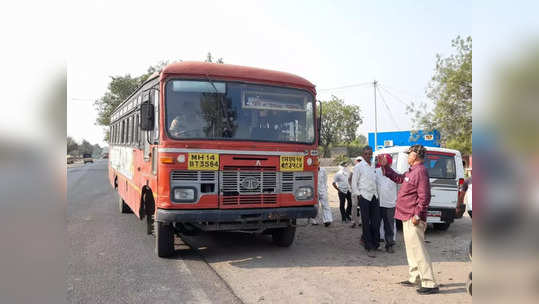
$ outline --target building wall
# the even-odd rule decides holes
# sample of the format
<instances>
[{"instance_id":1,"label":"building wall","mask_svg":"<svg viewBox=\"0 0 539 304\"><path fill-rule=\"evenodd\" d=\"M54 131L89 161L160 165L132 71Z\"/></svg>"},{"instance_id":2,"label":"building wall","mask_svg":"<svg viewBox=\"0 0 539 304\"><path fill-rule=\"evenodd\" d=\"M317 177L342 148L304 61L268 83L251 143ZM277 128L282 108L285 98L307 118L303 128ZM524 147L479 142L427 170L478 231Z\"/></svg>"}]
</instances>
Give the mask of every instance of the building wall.
<instances>
[{"instance_id":1,"label":"building wall","mask_svg":"<svg viewBox=\"0 0 539 304\"><path fill-rule=\"evenodd\" d=\"M432 132L419 131L413 135L411 131L382 132L377 132L377 142L378 148L388 147L395 146L407 146L411 145L420 144L425 146L436 147L440 147L439 141L440 137L440 133L436 130ZM374 150L374 132L368 134L368 143Z\"/></svg>"}]
</instances>

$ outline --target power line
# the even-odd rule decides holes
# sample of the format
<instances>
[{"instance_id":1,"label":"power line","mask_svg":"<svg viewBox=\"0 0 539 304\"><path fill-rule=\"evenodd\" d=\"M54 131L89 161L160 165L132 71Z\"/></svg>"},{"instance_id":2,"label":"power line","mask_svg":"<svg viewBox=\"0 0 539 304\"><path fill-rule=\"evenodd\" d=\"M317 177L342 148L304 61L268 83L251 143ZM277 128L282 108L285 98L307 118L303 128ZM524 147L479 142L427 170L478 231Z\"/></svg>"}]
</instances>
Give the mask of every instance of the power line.
<instances>
[{"instance_id":1,"label":"power line","mask_svg":"<svg viewBox=\"0 0 539 304\"><path fill-rule=\"evenodd\" d=\"M328 88L318 89L318 91L324 91L335 90L348 88L357 87L369 86L372 85L372 82L363 82L365 83L360 83L356 84L341 86L340 87Z\"/></svg>"},{"instance_id":2,"label":"power line","mask_svg":"<svg viewBox=\"0 0 539 304\"><path fill-rule=\"evenodd\" d=\"M385 99L381 93L380 89L379 91L378 89L378 93L383 103L388 111L388 113L390 117L393 121L397 128L398 129L400 130L401 129L398 124L396 119L394 117L391 110L385 100Z\"/></svg>"},{"instance_id":3,"label":"power line","mask_svg":"<svg viewBox=\"0 0 539 304\"><path fill-rule=\"evenodd\" d=\"M411 106L410 105L402 100L402 99L389 91L385 86L381 86L382 89L396 100L407 107Z\"/></svg>"}]
</instances>

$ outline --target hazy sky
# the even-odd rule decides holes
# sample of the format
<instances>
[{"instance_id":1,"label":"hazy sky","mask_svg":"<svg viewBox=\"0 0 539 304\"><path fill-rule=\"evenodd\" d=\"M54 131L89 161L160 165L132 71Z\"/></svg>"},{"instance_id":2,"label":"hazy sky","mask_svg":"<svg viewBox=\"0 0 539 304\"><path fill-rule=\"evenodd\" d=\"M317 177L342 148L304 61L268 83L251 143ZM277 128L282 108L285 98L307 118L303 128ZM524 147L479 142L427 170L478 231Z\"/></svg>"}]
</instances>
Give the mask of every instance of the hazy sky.
<instances>
[{"instance_id":1,"label":"hazy sky","mask_svg":"<svg viewBox=\"0 0 539 304\"><path fill-rule=\"evenodd\" d=\"M398 98L382 90L382 96L378 98L378 131L410 130L411 124L403 103L425 99L425 89L434 70L436 52L447 56L451 51L451 40L458 35L467 36L472 34L472 11L467 1L316 1L151 1L138 5L128 2L95 1L76 6L69 22L78 30L69 32L67 134L78 140L84 139L104 145L102 128L95 126L96 114L92 102L104 94L111 76L130 74L137 77L150 66L162 60L203 60L209 50L216 57L222 57L226 63L251 66L290 72L308 79L317 86L318 98L323 100L335 95L347 103L360 105L364 122L358 130L364 134L374 130L373 87L367 86L336 90L325 89L377 80Z\"/></svg>"}]
</instances>

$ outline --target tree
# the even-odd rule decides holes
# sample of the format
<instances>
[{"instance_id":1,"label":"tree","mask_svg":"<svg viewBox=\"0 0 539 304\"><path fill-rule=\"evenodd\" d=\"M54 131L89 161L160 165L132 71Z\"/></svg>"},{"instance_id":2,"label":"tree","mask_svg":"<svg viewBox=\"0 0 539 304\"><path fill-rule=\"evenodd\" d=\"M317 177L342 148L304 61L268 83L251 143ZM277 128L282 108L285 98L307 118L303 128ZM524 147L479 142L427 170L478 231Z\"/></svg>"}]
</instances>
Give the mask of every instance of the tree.
<instances>
[{"instance_id":1,"label":"tree","mask_svg":"<svg viewBox=\"0 0 539 304\"><path fill-rule=\"evenodd\" d=\"M75 154L72 152L76 152L78 150L79 146L78 144L72 137L68 136L67 136L66 140L67 148L67 154Z\"/></svg>"},{"instance_id":2,"label":"tree","mask_svg":"<svg viewBox=\"0 0 539 304\"><path fill-rule=\"evenodd\" d=\"M211 52L208 52L205 62L209 62L211 63L213 62L213 58ZM222 58L218 58L216 62L215 60L215 63L223 64L224 62Z\"/></svg>"},{"instance_id":3,"label":"tree","mask_svg":"<svg viewBox=\"0 0 539 304\"><path fill-rule=\"evenodd\" d=\"M129 74L122 76L111 76L111 80L104 95L93 103L98 113L96 121L96 125L106 127L110 126L110 117L114 109L132 93L152 75L156 72L160 72L165 66L171 63L177 62L183 60L179 59L173 62L165 61L161 61L156 64L149 67L145 73L137 77L133 77ZM106 129L104 137L105 141L108 142L110 137L108 129ZM212 62L213 58L209 52L206 59L207 62ZM215 62L220 63L224 63L223 59L220 58Z\"/></svg>"},{"instance_id":4,"label":"tree","mask_svg":"<svg viewBox=\"0 0 539 304\"><path fill-rule=\"evenodd\" d=\"M418 106L412 104L407 110L414 115L412 119L416 128L431 131L435 129L441 133L441 144L446 147L460 150L464 154L471 154L472 150L472 38L468 37L464 39L459 36L451 42L456 53L444 58L440 54L436 54L436 66L435 73L430 82L427 89L427 97L434 102L434 110L426 113L427 104L423 103Z\"/></svg>"},{"instance_id":5,"label":"tree","mask_svg":"<svg viewBox=\"0 0 539 304\"><path fill-rule=\"evenodd\" d=\"M90 144L87 140L83 139L81 144L79 148L79 152L83 154L89 153L87 154L92 154L93 152L94 147Z\"/></svg>"},{"instance_id":6,"label":"tree","mask_svg":"<svg viewBox=\"0 0 539 304\"><path fill-rule=\"evenodd\" d=\"M92 155L96 156L96 157L102 154L102 148L98 145L100 144L94 144L92 147Z\"/></svg>"},{"instance_id":7,"label":"tree","mask_svg":"<svg viewBox=\"0 0 539 304\"><path fill-rule=\"evenodd\" d=\"M359 105L346 105L342 99L332 96L329 101L322 101L322 116L321 143L323 150L323 157L330 157L329 148L331 144L348 143L355 141L357 137L357 129L362 122Z\"/></svg>"}]
</instances>

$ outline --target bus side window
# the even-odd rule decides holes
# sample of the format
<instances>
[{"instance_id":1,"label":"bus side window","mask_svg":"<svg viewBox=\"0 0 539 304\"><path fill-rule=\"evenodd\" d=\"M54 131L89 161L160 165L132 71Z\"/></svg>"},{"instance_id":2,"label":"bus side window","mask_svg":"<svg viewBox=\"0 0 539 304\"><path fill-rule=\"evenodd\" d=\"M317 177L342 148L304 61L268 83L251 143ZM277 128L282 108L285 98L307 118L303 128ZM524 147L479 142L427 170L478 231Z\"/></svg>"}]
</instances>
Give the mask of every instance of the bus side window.
<instances>
[{"instance_id":1,"label":"bus side window","mask_svg":"<svg viewBox=\"0 0 539 304\"><path fill-rule=\"evenodd\" d=\"M123 144L124 142L124 128L125 122L123 119L121 122L120 140L120 144Z\"/></svg>"},{"instance_id":2,"label":"bus side window","mask_svg":"<svg viewBox=\"0 0 539 304\"><path fill-rule=\"evenodd\" d=\"M154 119L154 125L153 136L154 142L158 142L159 138L159 92L156 88L156 90L153 90L153 100L155 112Z\"/></svg>"}]
</instances>

